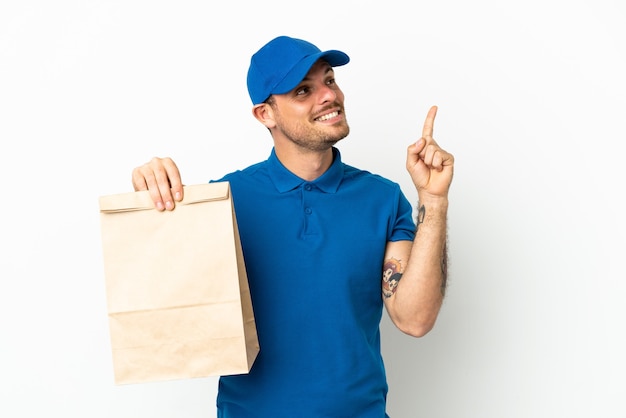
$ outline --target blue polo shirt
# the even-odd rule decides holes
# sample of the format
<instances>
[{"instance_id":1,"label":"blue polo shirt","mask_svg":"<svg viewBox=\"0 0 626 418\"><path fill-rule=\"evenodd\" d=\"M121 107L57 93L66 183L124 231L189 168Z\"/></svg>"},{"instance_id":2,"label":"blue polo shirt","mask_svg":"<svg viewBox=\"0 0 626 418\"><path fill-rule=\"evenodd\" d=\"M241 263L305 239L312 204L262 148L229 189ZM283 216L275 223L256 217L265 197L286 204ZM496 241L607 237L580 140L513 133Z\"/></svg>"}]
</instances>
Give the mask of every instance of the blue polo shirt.
<instances>
[{"instance_id":1,"label":"blue polo shirt","mask_svg":"<svg viewBox=\"0 0 626 418\"><path fill-rule=\"evenodd\" d=\"M221 377L217 396L218 418L310 418L338 417L385 418L387 383L381 354L379 325L383 307L381 292L382 268L385 246L388 241L413 240L415 227L412 216L412 207L396 183L342 163L340 152L334 147L334 160L327 172L314 181L306 181L294 175L281 164L273 150L268 160L227 175L220 180L230 182L247 271L260 346L260 352L249 374Z\"/></svg>"}]
</instances>

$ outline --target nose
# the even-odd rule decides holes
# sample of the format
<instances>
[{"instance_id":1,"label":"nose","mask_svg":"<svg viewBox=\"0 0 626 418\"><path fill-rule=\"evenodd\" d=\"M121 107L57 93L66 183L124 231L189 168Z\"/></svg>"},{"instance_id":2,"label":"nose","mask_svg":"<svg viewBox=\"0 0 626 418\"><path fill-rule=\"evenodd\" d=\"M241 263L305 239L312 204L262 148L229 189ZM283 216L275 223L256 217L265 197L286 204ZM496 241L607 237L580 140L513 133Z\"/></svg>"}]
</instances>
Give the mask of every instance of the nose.
<instances>
[{"instance_id":1,"label":"nose","mask_svg":"<svg viewBox=\"0 0 626 418\"><path fill-rule=\"evenodd\" d=\"M320 103L332 102L336 100L337 96L337 92L330 85L329 87L326 83L322 84L319 90L319 99Z\"/></svg>"}]
</instances>

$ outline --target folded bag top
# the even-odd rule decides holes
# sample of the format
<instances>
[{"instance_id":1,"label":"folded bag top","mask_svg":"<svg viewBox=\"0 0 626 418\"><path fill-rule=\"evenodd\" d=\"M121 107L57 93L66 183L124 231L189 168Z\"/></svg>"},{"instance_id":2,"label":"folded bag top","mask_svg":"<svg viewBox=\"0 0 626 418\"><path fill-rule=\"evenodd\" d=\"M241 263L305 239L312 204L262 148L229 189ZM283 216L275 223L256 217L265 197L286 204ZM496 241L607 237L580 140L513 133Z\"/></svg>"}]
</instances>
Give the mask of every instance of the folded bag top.
<instances>
[{"instance_id":1,"label":"folded bag top","mask_svg":"<svg viewBox=\"0 0 626 418\"><path fill-rule=\"evenodd\" d=\"M99 199L100 212L105 213L121 212L139 210L156 210L154 203L151 198L148 190L144 191L131 192L102 196ZM211 183L187 186L184 186L183 200L177 205L186 205L211 201L229 199L230 193L229 182L217 182Z\"/></svg>"}]
</instances>

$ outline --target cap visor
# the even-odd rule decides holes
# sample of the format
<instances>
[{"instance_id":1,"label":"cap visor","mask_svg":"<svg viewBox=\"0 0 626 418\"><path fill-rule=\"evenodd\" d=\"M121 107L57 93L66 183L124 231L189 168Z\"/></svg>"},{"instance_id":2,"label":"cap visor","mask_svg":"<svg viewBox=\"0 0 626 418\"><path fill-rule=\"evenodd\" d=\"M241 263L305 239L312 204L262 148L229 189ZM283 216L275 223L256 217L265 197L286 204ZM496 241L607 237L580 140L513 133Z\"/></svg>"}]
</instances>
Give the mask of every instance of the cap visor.
<instances>
[{"instance_id":1,"label":"cap visor","mask_svg":"<svg viewBox=\"0 0 626 418\"><path fill-rule=\"evenodd\" d=\"M304 78L311 68L319 59L323 59L329 63L332 67L341 66L347 64L350 60L349 55L337 50L331 50L308 56L295 65L280 82L276 85L271 94L284 94L295 88Z\"/></svg>"}]
</instances>

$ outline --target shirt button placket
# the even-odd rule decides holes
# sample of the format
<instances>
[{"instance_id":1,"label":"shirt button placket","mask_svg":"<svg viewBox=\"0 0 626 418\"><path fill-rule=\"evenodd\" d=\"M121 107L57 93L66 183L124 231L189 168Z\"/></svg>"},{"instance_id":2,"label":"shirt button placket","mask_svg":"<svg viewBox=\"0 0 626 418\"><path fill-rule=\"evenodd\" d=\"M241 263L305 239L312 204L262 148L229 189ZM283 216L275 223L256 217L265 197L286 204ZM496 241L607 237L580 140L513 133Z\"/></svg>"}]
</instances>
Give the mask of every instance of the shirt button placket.
<instances>
[{"instance_id":1,"label":"shirt button placket","mask_svg":"<svg viewBox=\"0 0 626 418\"><path fill-rule=\"evenodd\" d=\"M305 214L310 215L312 212L312 210L308 203L309 199L308 200L308 195L305 194L304 205L304 210ZM310 192L312 189L313 188L311 184L305 184L304 189L306 192Z\"/></svg>"},{"instance_id":2,"label":"shirt button placket","mask_svg":"<svg viewBox=\"0 0 626 418\"><path fill-rule=\"evenodd\" d=\"M309 194L306 192L310 192L314 187L310 184L305 184L303 188L304 189L303 198L304 196L303 203L303 208L305 216L304 223L305 221L305 236L313 233L310 215L314 212L310 206Z\"/></svg>"}]
</instances>

